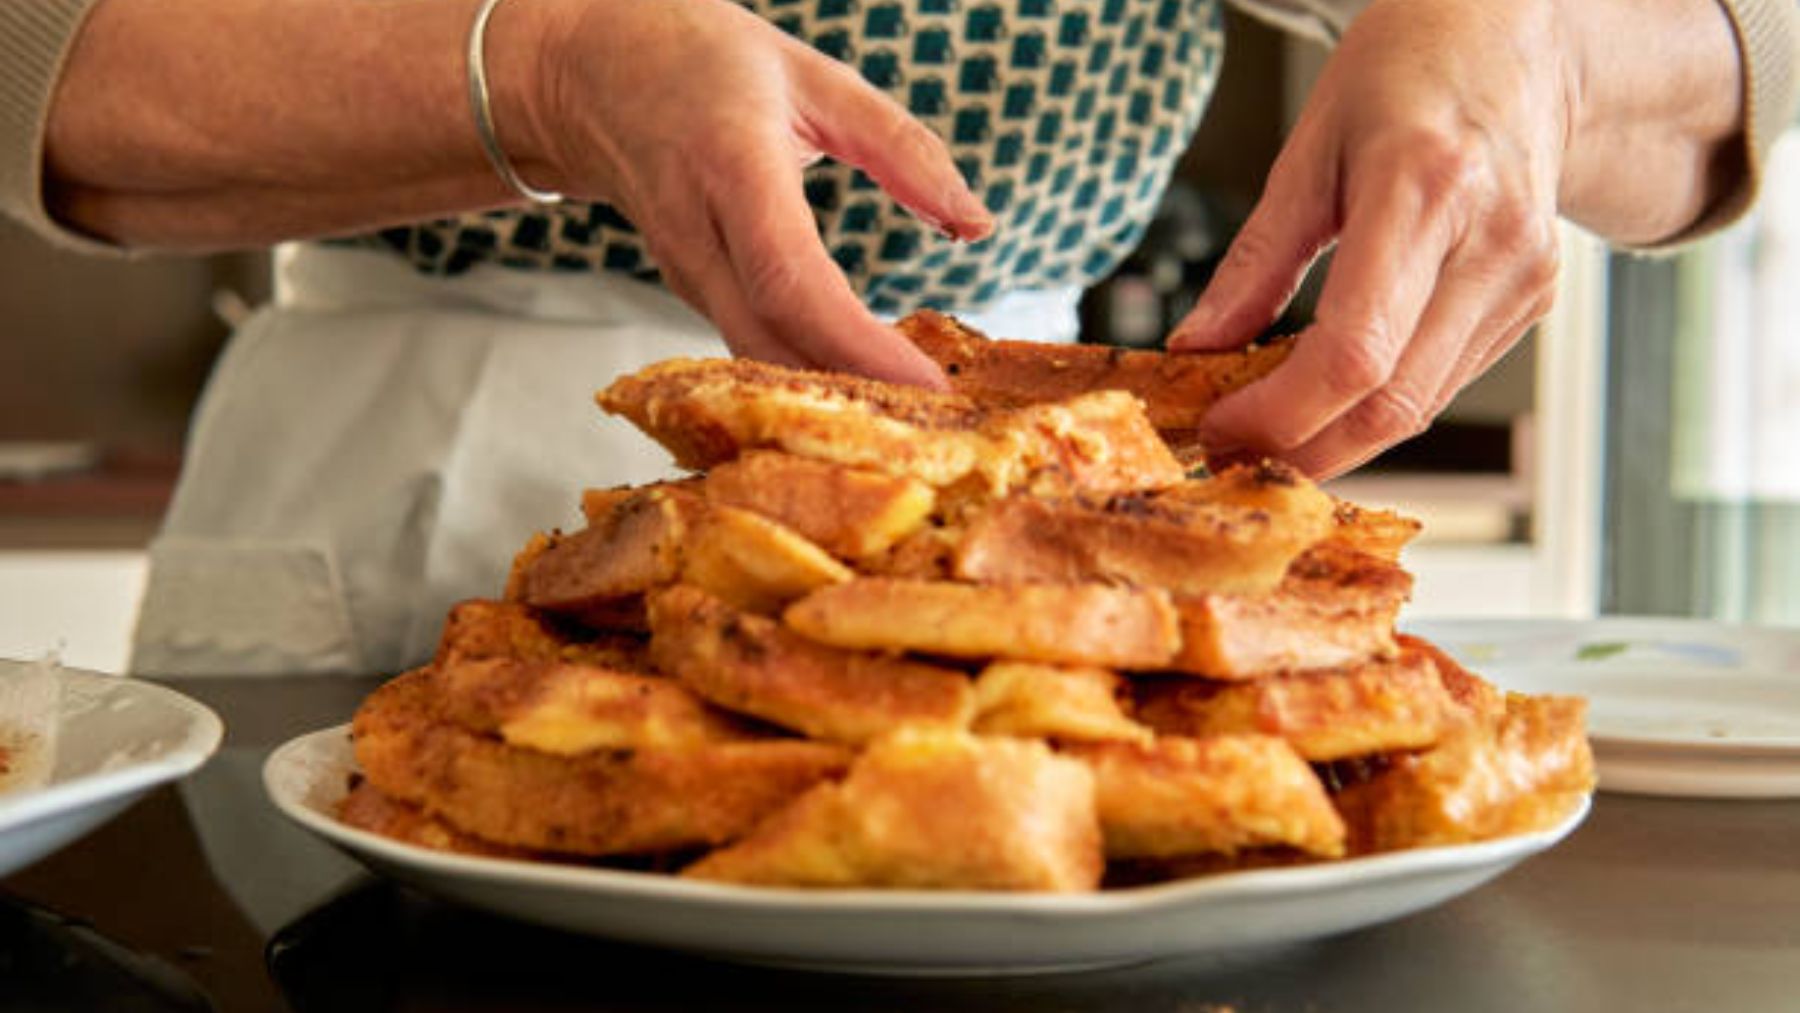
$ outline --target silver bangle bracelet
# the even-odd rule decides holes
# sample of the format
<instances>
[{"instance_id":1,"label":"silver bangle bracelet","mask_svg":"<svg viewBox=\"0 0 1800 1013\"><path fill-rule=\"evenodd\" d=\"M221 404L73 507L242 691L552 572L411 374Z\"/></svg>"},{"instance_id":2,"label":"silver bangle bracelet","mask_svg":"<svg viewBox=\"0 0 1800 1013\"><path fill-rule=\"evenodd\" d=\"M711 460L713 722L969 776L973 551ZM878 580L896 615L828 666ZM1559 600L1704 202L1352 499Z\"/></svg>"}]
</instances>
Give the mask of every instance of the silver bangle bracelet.
<instances>
[{"instance_id":1,"label":"silver bangle bracelet","mask_svg":"<svg viewBox=\"0 0 1800 1013\"><path fill-rule=\"evenodd\" d=\"M554 205L565 201L561 193L533 188L521 178L499 142L493 118L485 65L485 34L491 17L501 0L484 0L476 14L469 33L467 55L467 77L469 98L481 145L492 167L506 184L525 199L540 205Z\"/></svg>"}]
</instances>

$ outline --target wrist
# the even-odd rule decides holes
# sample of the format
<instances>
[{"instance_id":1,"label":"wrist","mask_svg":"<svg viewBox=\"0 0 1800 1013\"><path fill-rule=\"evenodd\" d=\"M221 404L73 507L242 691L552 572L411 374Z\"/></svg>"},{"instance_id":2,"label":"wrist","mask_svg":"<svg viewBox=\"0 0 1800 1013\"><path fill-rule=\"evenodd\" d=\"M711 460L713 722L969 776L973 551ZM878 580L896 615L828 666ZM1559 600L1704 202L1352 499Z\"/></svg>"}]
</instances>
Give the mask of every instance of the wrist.
<instances>
[{"instance_id":1,"label":"wrist","mask_svg":"<svg viewBox=\"0 0 1800 1013\"><path fill-rule=\"evenodd\" d=\"M548 125L553 122L545 69L554 63L545 55L558 34L556 27L562 5L546 0L506 0L494 10L487 29L484 50L491 113L498 142L518 175L536 189L566 192L569 185L568 175Z\"/></svg>"},{"instance_id":2,"label":"wrist","mask_svg":"<svg viewBox=\"0 0 1800 1013\"><path fill-rule=\"evenodd\" d=\"M1716 0L1549 0L1558 7L1571 98L1558 205L1565 214L1615 241L1638 244L1659 241L1686 228L1717 200L1721 186L1734 175L1727 158L1743 128L1742 76L1729 20Z\"/></svg>"}]
</instances>

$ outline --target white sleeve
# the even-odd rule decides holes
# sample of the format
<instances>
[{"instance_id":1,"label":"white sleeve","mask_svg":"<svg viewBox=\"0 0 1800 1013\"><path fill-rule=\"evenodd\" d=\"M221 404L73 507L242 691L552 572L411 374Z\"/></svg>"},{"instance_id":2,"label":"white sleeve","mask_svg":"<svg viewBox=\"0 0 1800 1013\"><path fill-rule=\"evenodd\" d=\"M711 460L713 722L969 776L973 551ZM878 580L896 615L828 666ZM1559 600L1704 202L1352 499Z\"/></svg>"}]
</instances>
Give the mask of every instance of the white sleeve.
<instances>
[{"instance_id":1,"label":"white sleeve","mask_svg":"<svg viewBox=\"0 0 1800 1013\"><path fill-rule=\"evenodd\" d=\"M1334 44L1352 19L1366 6L1369 0L1228 0L1251 16L1289 32L1327 44Z\"/></svg>"}]
</instances>

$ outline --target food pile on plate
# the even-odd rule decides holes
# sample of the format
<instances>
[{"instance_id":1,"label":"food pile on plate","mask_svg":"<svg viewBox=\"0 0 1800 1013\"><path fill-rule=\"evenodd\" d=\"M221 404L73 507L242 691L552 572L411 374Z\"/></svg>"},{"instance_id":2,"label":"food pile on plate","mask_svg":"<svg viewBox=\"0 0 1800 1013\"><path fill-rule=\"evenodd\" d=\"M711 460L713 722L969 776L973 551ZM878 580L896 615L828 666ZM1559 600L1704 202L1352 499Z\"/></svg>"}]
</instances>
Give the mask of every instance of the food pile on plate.
<instances>
[{"instance_id":1,"label":"food pile on plate","mask_svg":"<svg viewBox=\"0 0 1800 1013\"><path fill-rule=\"evenodd\" d=\"M434 663L382 686L360 708L353 727L361 778L339 810L346 823L426 846L483 855L624 865L704 880L803 887L1071 891L1477 840L1551 827L1578 807L1594 782L1580 699L1503 694L1426 643L1394 632L1412 580L1396 561L1416 522L1339 502L1290 469L1265 461L1202 473L1183 464L1197 419L1220 395L1269 371L1286 349L1181 357L993 341L925 312L900 324L959 388L945 394L743 361L674 359L617 380L598 399L664 445L692 478L584 493L585 529L535 536L518 556L502 600L464 602L450 613Z\"/></svg>"}]
</instances>

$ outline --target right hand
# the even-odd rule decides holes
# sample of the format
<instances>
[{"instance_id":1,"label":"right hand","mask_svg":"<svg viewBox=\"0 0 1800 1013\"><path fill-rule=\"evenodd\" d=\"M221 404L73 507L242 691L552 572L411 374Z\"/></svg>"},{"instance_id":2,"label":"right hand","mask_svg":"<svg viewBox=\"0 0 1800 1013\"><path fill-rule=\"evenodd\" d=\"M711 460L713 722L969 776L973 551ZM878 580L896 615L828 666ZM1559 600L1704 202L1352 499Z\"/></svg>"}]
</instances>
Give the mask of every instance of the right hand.
<instances>
[{"instance_id":1,"label":"right hand","mask_svg":"<svg viewBox=\"0 0 1800 1013\"><path fill-rule=\"evenodd\" d=\"M556 3L514 1L496 13L496 32L506 16L534 19L540 54L532 67L490 67L490 72L534 74L521 92L523 135L501 135L534 184L617 207L642 234L670 289L713 321L734 354L799 367L850 371L901 382L942 388L944 376L930 360L865 308L823 246L803 190L802 169L826 154L859 167L924 222L958 239L978 239L992 230L992 218L964 181L938 136L846 65L820 54L727 0L566 0Z\"/></svg>"}]
</instances>

